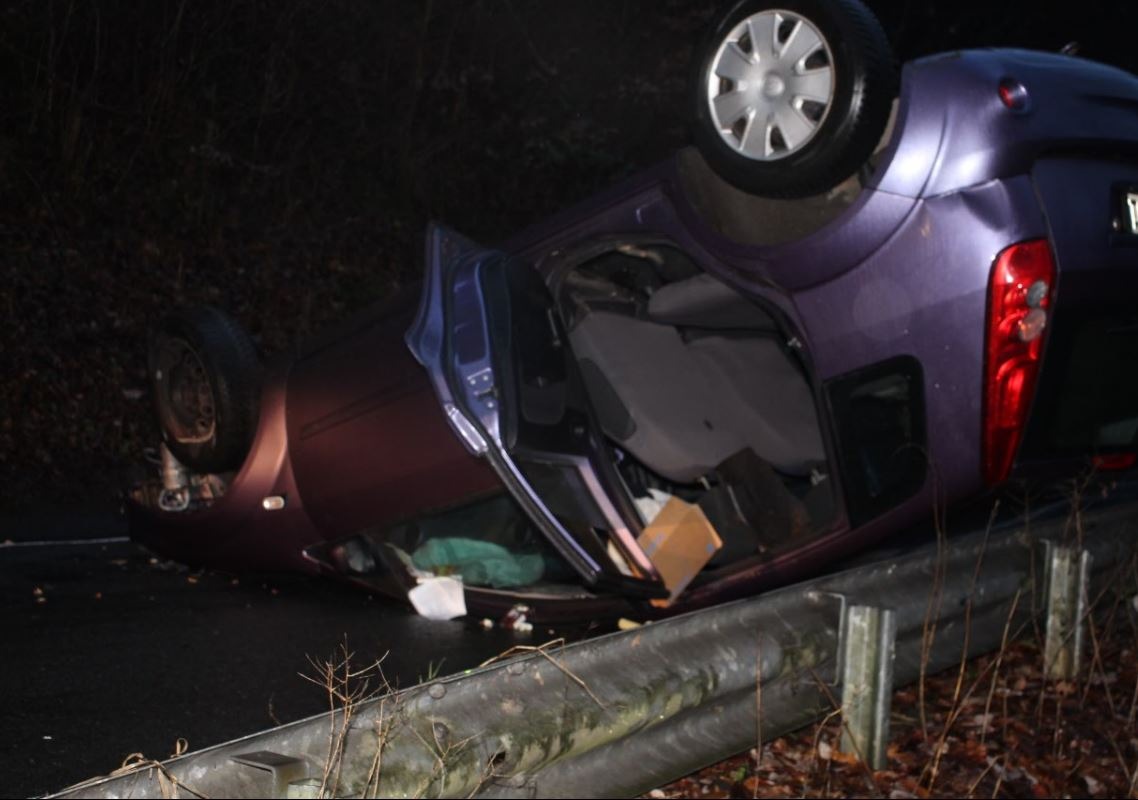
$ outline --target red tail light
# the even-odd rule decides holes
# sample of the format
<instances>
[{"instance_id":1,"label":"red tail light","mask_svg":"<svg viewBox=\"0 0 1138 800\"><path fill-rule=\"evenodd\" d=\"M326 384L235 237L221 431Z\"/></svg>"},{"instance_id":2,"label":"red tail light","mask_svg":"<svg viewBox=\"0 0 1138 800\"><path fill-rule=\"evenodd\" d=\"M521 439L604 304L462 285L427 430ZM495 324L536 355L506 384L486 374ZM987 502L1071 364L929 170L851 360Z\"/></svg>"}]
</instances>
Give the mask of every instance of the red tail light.
<instances>
[{"instance_id":1,"label":"red tail light","mask_svg":"<svg viewBox=\"0 0 1138 800\"><path fill-rule=\"evenodd\" d=\"M986 352L983 463L985 478L989 485L998 484L1008 477L1019 445L1035 386L1042 352L1043 334L1051 304L1055 275L1055 265L1048 242L1042 239L1020 243L1007 248L997 256L989 282Z\"/></svg>"},{"instance_id":2,"label":"red tail light","mask_svg":"<svg viewBox=\"0 0 1138 800\"><path fill-rule=\"evenodd\" d=\"M1132 453L1118 453L1112 454L1097 455L1093 458L1092 463L1095 468L1102 471L1113 470L1126 470L1132 468L1138 461L1138 454Z\"/></svg>"}]
</instances>

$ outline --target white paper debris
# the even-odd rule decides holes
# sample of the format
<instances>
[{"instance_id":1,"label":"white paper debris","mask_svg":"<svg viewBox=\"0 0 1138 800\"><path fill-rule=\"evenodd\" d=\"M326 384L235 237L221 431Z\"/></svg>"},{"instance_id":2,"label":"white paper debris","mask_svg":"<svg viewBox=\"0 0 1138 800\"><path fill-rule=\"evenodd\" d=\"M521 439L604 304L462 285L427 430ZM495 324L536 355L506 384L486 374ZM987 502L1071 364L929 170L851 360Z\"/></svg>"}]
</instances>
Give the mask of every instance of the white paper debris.
<instances>
[{"instance_id":1,"label":"white paper debris","mask_svg":"<svg viewBox=\"0 0 1138 800\"><path fill-rule=\"evenodd\" d=\"M650 497L638 497L633 500L646 526L652 522L672 497L671 494L653 488L649 488Z\"/></svg>"},{"instance_id":2,"label":"white paper debris","mask_svg":"<svg viewBox=\"0 0 1138 800\"><path fill-rule=\"evenodd\" d=\"M417 613L431 620L447 620L465 616L467 612L463 587L461 580L448 576L421 578L419 584L408 592L408 597Z\"/></svg>"}]
</instances>

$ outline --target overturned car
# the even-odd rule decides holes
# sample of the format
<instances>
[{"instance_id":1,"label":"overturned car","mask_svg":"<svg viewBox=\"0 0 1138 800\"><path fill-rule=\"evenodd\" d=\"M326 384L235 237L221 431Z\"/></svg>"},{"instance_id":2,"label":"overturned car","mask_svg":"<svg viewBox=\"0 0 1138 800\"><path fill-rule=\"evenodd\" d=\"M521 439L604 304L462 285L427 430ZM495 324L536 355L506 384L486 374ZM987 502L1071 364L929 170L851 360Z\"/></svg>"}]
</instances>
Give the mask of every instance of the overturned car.
<instances>
[{"instance_id":1,"label":"overturned car","mask_svg":"<svg viewBox=\"0 0 1138 800\"><path fill-rule=\"evenodd\" d=\"M428 231L424 280L312 342L298 354L262 366L248 336L222 312L207 308L175 313L160 325L151 345L150 369L163 437L156 473L129 489L132 536L168 557L214 567L330 572L400 598L440 576L457 579L468 611L493 617L522 602L533 619L662 615L723 601L803 577L931 514L934 504L973 497L1013 477L1132 466L1138 442L1138 77L1070 56L1011 50L965 51L911 61L902 71L899 98L884 36L861 5L798 1L738 3L707 34L693 96L696 146L493 249L436 224Z\"/></svg>"}]
</instances>

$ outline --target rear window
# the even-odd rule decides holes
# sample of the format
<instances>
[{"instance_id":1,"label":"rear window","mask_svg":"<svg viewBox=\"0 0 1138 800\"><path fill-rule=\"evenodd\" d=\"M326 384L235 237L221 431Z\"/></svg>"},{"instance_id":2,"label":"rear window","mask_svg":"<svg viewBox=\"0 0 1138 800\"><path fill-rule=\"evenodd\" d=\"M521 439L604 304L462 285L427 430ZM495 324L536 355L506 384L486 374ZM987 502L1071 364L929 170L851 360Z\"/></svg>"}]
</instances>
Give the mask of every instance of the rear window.
<instances>
[{"instance_id":1,"label":"rear window","mask_svg":"<svg viewBox=\"0 0 1138 800\"><path fill-rule=\"evenodd\" d=\"M1066 321L1064 326L1056 325L1049 343L1040 386L1021 456L1028 459L1082 456L1101 453L1131 452L1138 448L1138 313L1107 315L1086 314Z\"/></svg>"},{"instance_id":2,"label":"rear window","mask_svg":"<svg viewBox=\"0 0 1138 800\"><path fill-rule=\"evenodd\" d=\"M916 358L905 356L888 360L837 378L827 384L827 394L837 431L838 451L848 512L852 524L856 526L898 505L919 491L924 484L927 470L927 450L922 371Z\"/></svg>"}]
</instances>

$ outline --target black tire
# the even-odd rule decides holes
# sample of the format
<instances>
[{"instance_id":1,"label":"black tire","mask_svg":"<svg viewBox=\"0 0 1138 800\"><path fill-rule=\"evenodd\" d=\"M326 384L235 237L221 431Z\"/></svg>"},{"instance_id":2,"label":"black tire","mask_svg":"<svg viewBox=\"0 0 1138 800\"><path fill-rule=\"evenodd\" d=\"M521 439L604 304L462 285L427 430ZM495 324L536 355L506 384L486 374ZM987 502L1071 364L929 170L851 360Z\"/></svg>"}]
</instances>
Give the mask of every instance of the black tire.
<instances>
[{"instance_id":1,"label":"black tire","mask_svg":"<svg viewBox=\"0 0 1138 800\"><path fill-rule=\"evenodd\" d=\"M177 312L163 319L152 335L148 355L148 364L160 428L166 445L178 460L197 473L217 473L238 469L245 459L255 431L259 412L261 373L260 362L253 342L237 322L215 307L202 306Z\"/></svg>"},{"instance_id":2,"label":"black tire","mask_svg":"<svg viewBox=\"0 0 1138 800\"><path fill-rule=\"evenodd\" d=\"M883 134L898 87L897 71L888 41L876 17L858 0L741 0L715 20L697 52L692 99L693 139L709 165L724 179L747 192L774 197L801 197L825 192L856 172L868 159ZM726 101L721 112L713 110L713 94L737 91L741 100L745 89L712 69L715 65L728 72L722 58L736 28L754 15L777 11L789 12L812 25L826 47L812 55L814 71L820 63L830 66L830 104L797 98L774 100L765 92L757 103L795 102L812 133L804 136L800 145L779 150L778 143L787 144L773 116L766 116L762 129L763 143L749 138L757 132L747 129L745 113L731 129L720 130L733 113ZM802 72L787 72L788 80L776 79L769 90L778 98L793 91L791 80L804 80ZM746 86L767 86L767 70L752 67L745 77L752 79ZM748 37L735 42L751 64L761 61ZM776 48L785 46L781 28L776 28ZM785 69L777 56L766 63ZM751 154L743 153L745 138ZM802 58L803 70L811 62ZM759 147L770 152L754 153ZM792 29L792 21L782 27Z\"/></svg>"}]
</instances>

